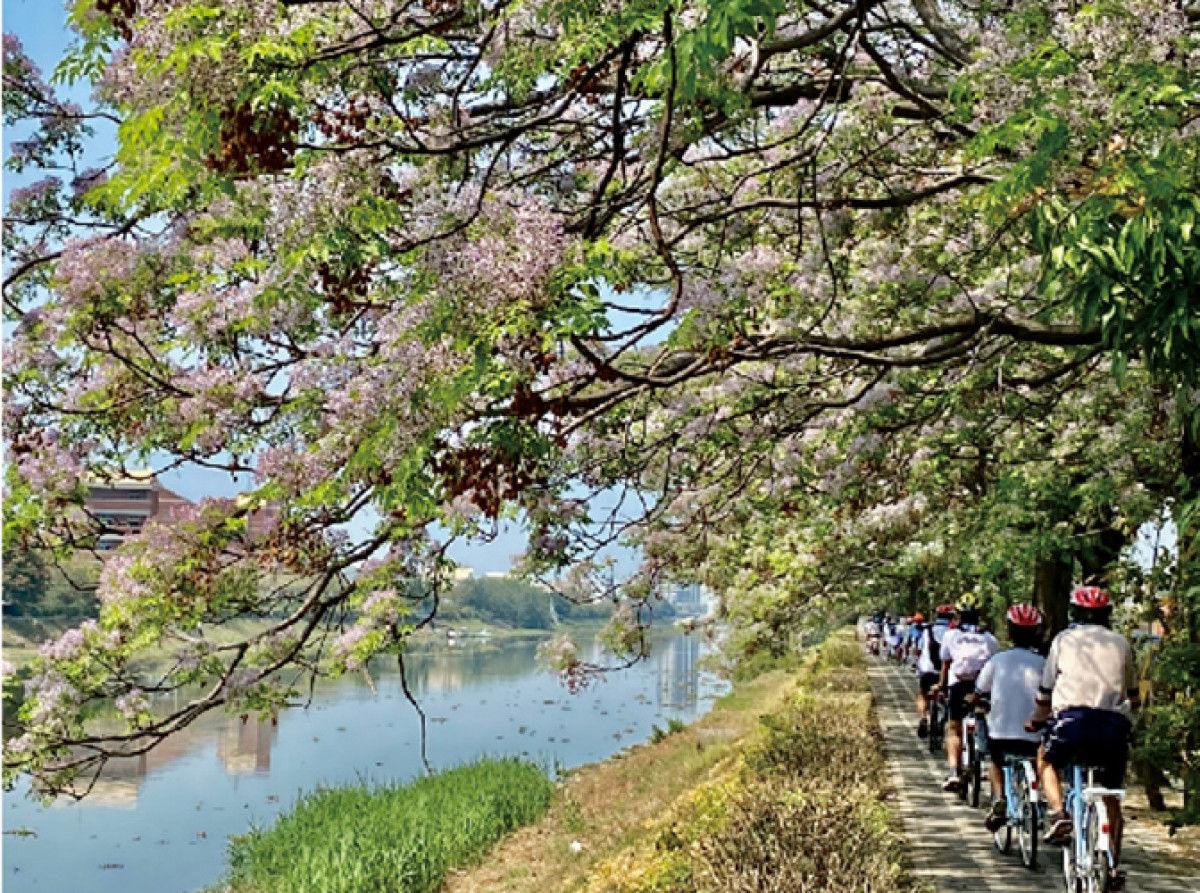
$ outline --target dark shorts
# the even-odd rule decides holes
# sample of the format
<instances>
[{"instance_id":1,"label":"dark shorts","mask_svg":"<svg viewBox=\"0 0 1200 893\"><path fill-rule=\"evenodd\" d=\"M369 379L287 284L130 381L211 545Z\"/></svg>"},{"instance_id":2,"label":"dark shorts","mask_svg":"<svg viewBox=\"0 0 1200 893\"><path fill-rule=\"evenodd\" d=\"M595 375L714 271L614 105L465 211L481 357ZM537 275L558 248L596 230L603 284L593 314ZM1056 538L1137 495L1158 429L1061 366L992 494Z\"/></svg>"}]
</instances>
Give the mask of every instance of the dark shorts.
<instances>
[{"instance_id":1,"label":"dark shorts","mask_svg":"<svg viewBox=\"0 0 1200 893\"><path fill-rule=\"evenodd\" d=\"M1113 711L1084 708L1071 708L1059 712L1043 734L1046 758L1049 763L1061 771L1073 762L1099 769L1096 779L1103 787L1118 788L1123 784L1128 757L1131 724L1127 718Z\"/></svg>"},{"instance_id":2,"label":"dark shorts","mask_svg":"<svg viewBox=\"0 0 1200 893\"><path fill-rule=\"evenodd\" d=\"M928 696L931 688L938 683L940 674L935 672L920 673L919 680L919 687L921 692Z\"/></svg>"},{"instance_id":3,"label":"dark shorts","mask_svg":"<svg viewBox=\"0 0 1200 893\"><path fill-rule=\"evenodd\" d=\"M993 764L1000 768L1004 768L1006 756L1036 758L1039 747L1039 742L1022 739L1000 739L988 737L988 751Z\"/></svg>"},{"instance_id":4,"label":"dark shorts","mask_svg":"<svg viewBox=\"0 0 1200 893\"><path fill-rule=\"evenodd\" d=\"M966 703L966 697L974 693L975 689L975 680L963 680L950 685L948 691L948 716L951 721L960 721L965 718L970 709Z\"/></svg>"}]
</instances>

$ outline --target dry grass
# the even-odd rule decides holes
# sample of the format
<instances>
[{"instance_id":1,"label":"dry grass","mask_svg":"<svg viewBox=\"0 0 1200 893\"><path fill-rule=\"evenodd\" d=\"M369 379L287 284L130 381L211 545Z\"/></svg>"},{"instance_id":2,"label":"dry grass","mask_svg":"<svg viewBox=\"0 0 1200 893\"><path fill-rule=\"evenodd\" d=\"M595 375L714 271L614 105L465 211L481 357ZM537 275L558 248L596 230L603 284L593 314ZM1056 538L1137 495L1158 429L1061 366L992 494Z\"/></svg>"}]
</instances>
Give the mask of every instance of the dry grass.
<instances>
[{"instance_id":1,"label":"dry grass","mask_svg":"<svg viewBox=\"0 0 1200 893\"><path fill-rule=\"evenodd\" d=\"M759 715L778 709L795 677L778 671L739 686L737 694L718 703L708 715L685 730L652 745L637 745L615 759L574 771L562 785L546 820L517 832L490 853L485 863L471 870L452 874L444 888L445 893L475 893L503 891L538 893L579 889L597 864L648 836L646 825L665 814L680 797L700 785L732 772L740 749L738 744L757 727Z\"/></svg>"},{"instance_id":2,"label":"dry grass","mask_svg":"<svg viewBox=\"0 0 1200 893\"><path fill-rule=\"evenodd\" d=\"M754 730L700 784L688 790L646 824L625 848L594 865L583 883L564 886L551 882L541 886L548 890L582 889L587 893L915 893L923 888L906 869L903 845L891 825L891 815L882 802L883 755L870 711L870 694L860 649L837 637L823 646L816 661L808 661L796 678L797 688L770 714L761 716Z\"/></svg>"}]
</instances>

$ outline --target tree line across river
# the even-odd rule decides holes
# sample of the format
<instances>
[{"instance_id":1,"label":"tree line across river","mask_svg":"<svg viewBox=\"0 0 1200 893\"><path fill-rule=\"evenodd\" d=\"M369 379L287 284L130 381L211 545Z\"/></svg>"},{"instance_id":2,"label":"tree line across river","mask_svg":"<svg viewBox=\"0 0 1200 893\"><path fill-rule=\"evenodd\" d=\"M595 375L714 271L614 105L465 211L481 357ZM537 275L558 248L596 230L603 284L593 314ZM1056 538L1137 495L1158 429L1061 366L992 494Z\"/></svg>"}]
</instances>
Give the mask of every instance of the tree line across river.
<instances>
[{"instance_id":1,"label":"tree line across river","mask_svg":"<svg viewBox=\"0 0 1200 893\"><path fill-rule=\"evenodd\" d=\"M551 630L563 623L607 620L611 614L611 605L608 601L580 604L513 577L484 577L459 581L441 600L438 609L438 621L450 625L473 622L515 629ZM101 565L98 561L85 557L72 558L56 568L36 553L21 552L6 556L3 567L4 617L22 630L36 631L40 626L37 620L68 617L76 620L98 615L95 587ZM670 617L676 613L668 602L656 601L653 609L657 618Z\"/></svg>"}]
</instances>

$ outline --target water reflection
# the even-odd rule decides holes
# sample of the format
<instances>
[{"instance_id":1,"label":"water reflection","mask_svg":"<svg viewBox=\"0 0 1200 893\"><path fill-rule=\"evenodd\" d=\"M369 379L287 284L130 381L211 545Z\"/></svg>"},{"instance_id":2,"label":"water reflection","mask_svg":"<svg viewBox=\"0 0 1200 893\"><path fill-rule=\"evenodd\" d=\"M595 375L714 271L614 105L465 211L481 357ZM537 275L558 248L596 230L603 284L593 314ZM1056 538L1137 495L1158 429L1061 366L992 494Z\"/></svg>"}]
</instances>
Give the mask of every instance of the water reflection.
<instances>
[{"instance_id":1,"label":"water reflection","mask_svg":"<svg viewBox=\"0 0 1200 893\"><path fill-rule=\"evenodd\" d=\"M266 719L243 717L230 724L219 738L217 744L217 754L229 775L250 773L267 774L271 770L271 747L278 730L278 717Z\"/></svg>"},{"instance_id":2,"label":"water reflection","mask_svg":"<svg viewBox=\"0 0 1200 893\"><path fill-rule=\"evenodd\" d=\"M275 719L212 713L144 755L111 761L88 800L41 807L16 792L4 795L5 830L29 830L37 835L4 837L4 893L185 893L217 882L223 869L226 839L256 824L267 824L302 792L324 785L412 778L421 771L417 717L402 693L395 659L373 663L369 679L358 673L318 684L309 709L284 711ZM428 753L435 768L446 768L488 754L523 754L546 765L575 766L605 758L623 746L648 737L653 726L672 718L689 720L703 712L722 686L697 668L704 644L680 635L658 642L650 661L628 672L614 675L577 696L568 695L554 676L538 669L534 656L537 643L467 644L451 650L415 652L406 657L406 678L429 718Z\"/></svg>"},{"instance_id":3,"label":"water reflection","mask_svg":"<svg viewBox=\"0 0 1200 893\"><path fill-rule=\"evenodd\" d=\"M106 763L101 774L92 785L83 806L101 806L132 809L137 806L139 789L148 778L168 770L172 764L208 747L214 741L216 755L227 775L270 773L272 745L278 732L278 717L261 719L251 715L241 716L213 715L204 717L178 735L166 739L147 752L134 756L113 758ZM77 807L76 802L68 797L52 801L51 807Z\"/></svg>"},{"instance_id":4,"label":"water reflection","mask_svg":"<svg viewBox=\"0 0 1200 893\"><path fill-rule=\"evenodd\" d=\"M658 703L661 708L692 709L698 704L699 694L697 661L701 653L701 642L693 636L677 636L658 651Z\"/></svg>"}]
</instances>

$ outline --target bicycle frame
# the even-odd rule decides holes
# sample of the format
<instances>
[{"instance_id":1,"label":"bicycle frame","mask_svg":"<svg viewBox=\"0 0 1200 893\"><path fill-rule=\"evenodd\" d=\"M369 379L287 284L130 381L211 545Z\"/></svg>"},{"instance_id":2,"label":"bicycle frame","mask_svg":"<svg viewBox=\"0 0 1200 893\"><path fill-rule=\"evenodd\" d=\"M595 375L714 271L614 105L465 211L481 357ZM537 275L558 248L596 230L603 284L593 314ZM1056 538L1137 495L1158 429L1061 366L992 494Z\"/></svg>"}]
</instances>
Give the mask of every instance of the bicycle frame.
<instances>
[{"instance_id":1,"label":"bicycle frame","mask_svg":"<svg viewBox=\"0 0 1200 893\"><path fill-rule=\"evenodd\" d=\"M1020 770L1025 775L1027 788L1029 792L1029 801L1036 806L1041 803L1041 794L1038 782L1035 763L1032 759L1025 757L1015 757L1010 755L1006 758L1003 770L1004 790L1008 823L1013 824L1020 821L1020 804L1016 795L1015 782L1016 771Z\"/></svg>"}]
</instances>

